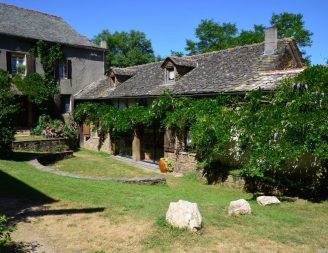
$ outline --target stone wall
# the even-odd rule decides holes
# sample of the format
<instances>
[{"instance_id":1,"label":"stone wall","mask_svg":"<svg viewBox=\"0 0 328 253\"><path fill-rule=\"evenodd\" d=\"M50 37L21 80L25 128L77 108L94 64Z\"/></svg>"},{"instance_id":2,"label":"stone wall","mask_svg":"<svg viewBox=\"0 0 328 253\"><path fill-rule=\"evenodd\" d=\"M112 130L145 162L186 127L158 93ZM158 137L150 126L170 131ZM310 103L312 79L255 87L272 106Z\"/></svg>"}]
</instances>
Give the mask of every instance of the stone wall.
<instances>
[{"instance_id":1,"label":"stone wall","mask_svg":"<svg viewBox=\"0 0 328 253\"><path fill-rule=\"evenodd\" d=\"M99 141L101 140L100 138L96 132L91 131L90 134L90 136L82 136L83 140L81 140L80 145L82 147L93 150L98 151L102 151L106 152L111 153L112 149L111 148L111 144L109 134L107 134L102 142Z\"/></svg>"},{"instance_id":2,"label":"stone wall","mask_svg":"<svg viewBox=\"0 0 328 253\"><path fill-rule=\"evenodd\" d=\"M196 159L196 154L192 153L185 152L181 152L177 153L171 152L166 151L164 155L166 157L170 158L172 161L174 167L174 171L180 173L191 172L196 171L198 162Z\"/></svg>"},{"instance_id":3,"label":"stone wall","mask_svg":"<svg viewBox=\"0 0 328 253\"><path fill-rule=\"evenodd\" d=\"M245 182L244 178L243 178L239 176L232 175L228 175L226 179L222 182L219 184L223 184L225 186L237 188L244 188L245 184Z\"/></svg>"},{"instance_id":4,"label":"stone wall","mask_svg":"<svg viewBox=\"0 0 328 253\"><path fill-rule=\"evenodd\" d=\"M52 153L57 152L68 151L69 147L66 139L61 138L59 139L50 139L42 140L22 141L16 141L12 143L13 150L17 151L36 152L47 152Z\"/></svg>"}]
</instances>

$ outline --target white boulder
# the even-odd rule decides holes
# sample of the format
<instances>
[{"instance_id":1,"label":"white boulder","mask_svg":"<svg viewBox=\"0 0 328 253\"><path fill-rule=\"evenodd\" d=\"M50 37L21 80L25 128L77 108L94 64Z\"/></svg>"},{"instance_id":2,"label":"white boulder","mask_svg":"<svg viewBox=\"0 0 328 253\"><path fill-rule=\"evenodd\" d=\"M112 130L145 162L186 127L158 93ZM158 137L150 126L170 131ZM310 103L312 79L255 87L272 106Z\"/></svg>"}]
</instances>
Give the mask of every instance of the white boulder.
<instances>
[{"instance_id":1,"label":"white boulder","mask_svg":"<svg viewBox=\"0 0 328 253\"><path fill-rule=\"evenodd\" d=\"M233 215L240 215L251 214L251 208L248 202L244 199L238 199L240 200L232 201L231 201L229 206L228 209L228 213L230 216Z\"/></svg>"},{"instance_id":2,"label":"white boulder","mask_svg":"<svg viewBox=\"0 0 328 253\"><path fill-rule=\"evenodd\" d=\"M261 196L257 197L257 203L262 206L270 205L275 204L280 204L280 202L278 198L274 196Z\"/></svg>"},{"instance_id":3,"label":"white boulder","mask_svg":"<svg viewBox=\"0 0 328 253\"><path fill-rule=\"evenodd\" d=\"M169 208L166 214L166 221L170 224L175 227L182 228L187 228L191 230L192 231L196 231L200 229L201 227L202 221L202 217L199 211L197 203L192 203L187 201L181 200L177 201L179 202L171 202L169 206Z\"/></svg>"}]
</instances>

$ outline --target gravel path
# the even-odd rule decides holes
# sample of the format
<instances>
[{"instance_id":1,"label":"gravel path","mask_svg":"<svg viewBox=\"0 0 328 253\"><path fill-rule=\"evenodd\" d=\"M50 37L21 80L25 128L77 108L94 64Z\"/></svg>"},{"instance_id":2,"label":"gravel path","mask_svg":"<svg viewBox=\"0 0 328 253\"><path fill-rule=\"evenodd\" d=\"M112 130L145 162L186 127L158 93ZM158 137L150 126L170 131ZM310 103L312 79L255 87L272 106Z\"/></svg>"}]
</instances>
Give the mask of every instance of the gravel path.
<instances>
[{"instance_id":1,"label":"gravel path","mask_svg":"<svg viewBox=\"0 0 328 253\"><path fill-rule=\"evenodd\" d=\"M53 169L43 165L36 159L34 159L28 162L28 163L35 167L37 169L41 171L50 173L62 176L80 179L85 179L103 181L111 181L124 183L141 184L165 184L166 182L166 178L162 176L148 176L126 177L122 177L118 178L105 176L85 176L72 173Z\"/></svg>"}]
</instances>

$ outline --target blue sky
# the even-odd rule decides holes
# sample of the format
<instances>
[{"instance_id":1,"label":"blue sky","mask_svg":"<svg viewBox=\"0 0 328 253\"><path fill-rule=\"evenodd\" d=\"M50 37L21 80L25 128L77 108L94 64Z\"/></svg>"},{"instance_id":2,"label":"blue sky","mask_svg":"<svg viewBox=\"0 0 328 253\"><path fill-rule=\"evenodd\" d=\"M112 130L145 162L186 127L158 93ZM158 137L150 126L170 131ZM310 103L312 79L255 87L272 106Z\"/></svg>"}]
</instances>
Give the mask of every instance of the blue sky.
<instances>
[{"instance_id":1,"label":"blue sky","mask_svg":"<svg viewBox=\"0 0 328 253\"><path fill-rule=\"evenodd\" d=\"M111 31L127 31L133 29L143 31L151 41L156 54L165 56L170 54L170 50L183 51L185 46L185 39L194 39L194 31L201 19L213 19L219 22L232 22L242 29L251 29L253 24L259 24L268 25L272 13L280 13L285 11L295 13L303 13L306 27L314 33L312 47L307 49L307 53L311 55L312 64L323 64L328 58L328 23L327 18L328 0L203 0L121 0L117 1L103 0L81 0L77 1L61 0L0 0L6 3L50 13L62 17L83 35L92 38L106 27Z\"/></svg>"}]
</instances>

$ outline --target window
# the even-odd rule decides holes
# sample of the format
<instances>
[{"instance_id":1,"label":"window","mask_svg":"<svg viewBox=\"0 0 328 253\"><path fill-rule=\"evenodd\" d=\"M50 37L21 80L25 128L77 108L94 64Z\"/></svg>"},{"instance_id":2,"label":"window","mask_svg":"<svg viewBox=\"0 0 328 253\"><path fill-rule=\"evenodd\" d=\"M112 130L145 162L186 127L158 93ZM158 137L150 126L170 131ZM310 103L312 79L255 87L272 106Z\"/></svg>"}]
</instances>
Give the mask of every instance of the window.
<instances>
[{"instance_id":1,"label":"window","mask_svg":"<svg viewBox=\"0 0 328 253\"><path fill-rule=\"evenodd\" d=\"M72 73L70 72L72 72L71 68L72 70L72 65L71 60L66 60L64 63L60 64L59 63L58 69L58 73L59 79L72 79Z\"/></svg>"},{"instance_id":2,"label":"window","mask_svg":"<svg viewBox=\"0 0 328 253\"><path fill-rule=\"evenodd\" d=\"M11 74L16 75L16 74L21 75L26 75L26 56L23 54L10 54L10 57L7 57L11 59L8 59L8 61L10 63L10 67L8 70Z\"/></svg>"},{"instance_id":3,"label":"window","mask_svg":"<svg viewBox=\"0 0 328 253\"><path fill-rule=\"evenodd\" d=\"M61 113L69 113L71 110L71 95L61 95Z\"/></svg>"},{"instance_id":4,"label":"window","mask_svg":"<svg viewBox=\"0 0 328 253\"><path fill-rule=\"evenodd\" d=\"M166 70L166 82L174 82L175 80L175 72L174 68L169 68L167 69Z\"/></svg>"}]
</instances>

